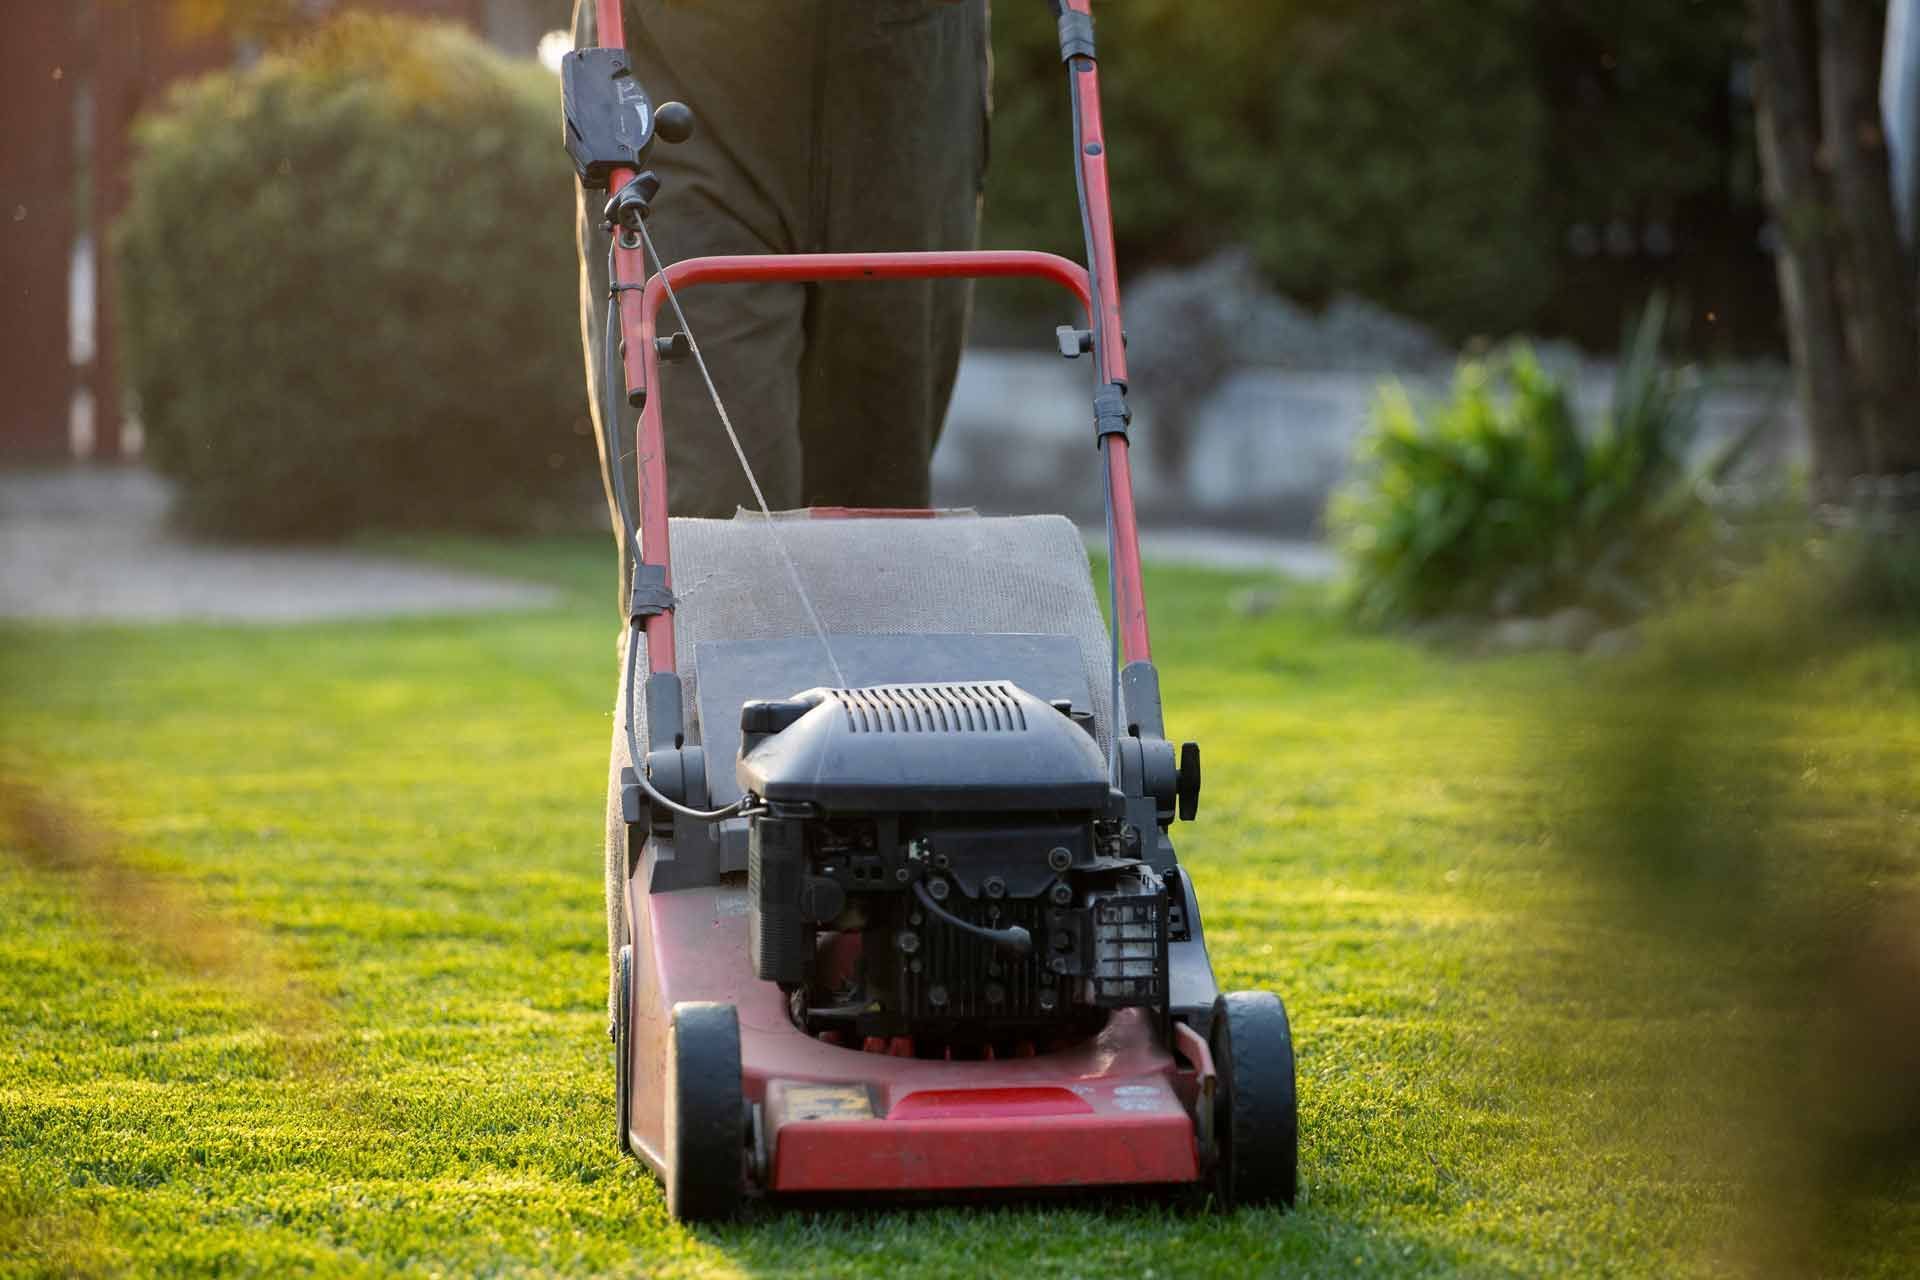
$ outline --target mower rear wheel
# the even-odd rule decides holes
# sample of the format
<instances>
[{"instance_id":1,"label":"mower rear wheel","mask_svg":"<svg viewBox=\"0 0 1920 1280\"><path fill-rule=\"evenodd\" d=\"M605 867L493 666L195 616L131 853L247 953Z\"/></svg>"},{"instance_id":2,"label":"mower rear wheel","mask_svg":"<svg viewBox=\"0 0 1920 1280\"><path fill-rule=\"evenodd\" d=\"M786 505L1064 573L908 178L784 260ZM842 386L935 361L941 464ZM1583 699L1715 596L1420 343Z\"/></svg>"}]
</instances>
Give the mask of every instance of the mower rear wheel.
<instances>
[{"instance_id":1,"label":"mower rear wheel","mask_svg":"<svg viewBox=\"0 0 1920 1280\"><path fill-rule=\"evenodd\" d=\"M623 945L619 951L617 997L614 1019L614 1037L617 1141L619 1150L624 1154L632 1154L631 1135L631 1031L632 967L631 946Z\"/></svg>"},{"instance_id":2,"label":"mower rear wheel","mask_svg":"<svg viewBox=\"0 0 1920 1280\"><path fill-rule=\"evenodd\" d=\"M1294 1204L1297 1186L1298 1128L1295 1063L1288 1017L1281 999L1269 992L1237 992L1219 996L1214 1008L1210 1047L1218 1080L1215 1117L1216 1164L1213 1178L1216 1198L1223 1209L1243 1204Z\"/></svg>"},{"instance_id":3,"label":"mower rear wheel","mask_svg":"<svg viewBox=\"0 0 1920 1280\"><path fill-rule=\"evenodd\" d=\"M745 1191L746 1114L741 1086L741 1055L737 1011L730 1004L687 1002L673 1008L667 1051L666 1078L667 1111L664 1179L669 1213L684 1221L710 1221L734 1217L741 1205Z\"/></svg>"}]
</instances>

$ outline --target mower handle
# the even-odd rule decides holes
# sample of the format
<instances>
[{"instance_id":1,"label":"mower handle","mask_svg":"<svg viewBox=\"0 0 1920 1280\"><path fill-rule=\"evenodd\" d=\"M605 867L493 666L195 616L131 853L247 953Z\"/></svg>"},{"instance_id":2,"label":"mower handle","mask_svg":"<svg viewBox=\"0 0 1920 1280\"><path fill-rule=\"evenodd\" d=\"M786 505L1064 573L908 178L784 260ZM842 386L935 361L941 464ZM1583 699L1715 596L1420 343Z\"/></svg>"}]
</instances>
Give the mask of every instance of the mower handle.
<instances>
[{"instance_id":1,"label":"mower handle","mask_svg":"<svg viewBox=\"0 0 1920 1280\"><path fill-rule=\"evenodd\" d=\"M1074 294L1083 312L1091 315L1092 286L1086 269L1070 260L1050 253L1019 250L954 251L715 256L684 259L650 275L643 289L621 291L618 301L629 309L640 340L627 343L623 363L630 403L641 408L637 433L637 461L639 473L641 553L645 563L662 569L665 587L672 589L662 397L648 393L655 384L661 354L656 341L658 316L670 286L676 290L706 284L757 282L815 282L894 279L1031 277L1050 280ZM674 672L676 659L671 610L645 618L649 666L653 672ZM1124 442L1108 456L1109 467L1126 468ZM1124 490L1128 526L1133 522L1130 483Z\"/></svg>"},{"instance_id":2,"label":"mower handle","mask_svg":"<svg viewBox=\"0 0 1920 1280\"><path fill-rule=\"evenodd\" d=\"M1061 57L1068 69L1087 269L1049 254L1015 252L813 255L760 255L731 259L694 259L675 264L649 280L641 248L615 236L612 304L623 333L642 333L643 341L626 344L624 370L631 396L643 401L639 430L643 556L668 572L665 450L658 398L645 397L658 363L654 330L663 276L674 284L746 279L796 280L1031 275L1052 278L1073 290L1088 312L1089 342L1095 370L1094 422L1106 468L1112 608L1119 653L1128 664L1151 661L1128 448L1127 373L1090 0L1048 0L1060 28ZM675 670L671 610L646 618L650 665L655 672ZM622 0L593 0L602 43L624 48ZM633 169L617 169L609 178L610 190L636 178ZM631 285L646 279L644 290Z\"/></svg>"},{"instance_id":3,"label":"mower handle","mask_svg":"<svg viewBox=\"0 0 1920 1280\"><path fill-rule=\"evenodd\" d=\"M629 405L645 410L660 358L655 344L658 316L669 284L676 290L703 284L758 282L795 282L810 283L872 279L992 278L1024 277L1050 280L1074 295L1083 313L1091 315L1092 298L1091 281L1084 267L1058 255L1028 250L971 250L963 251L874 252L708 256L681 260L672 264L648 277L636 306L641 342L627 344L623 362Z\"/></svg>"}]
</instances>

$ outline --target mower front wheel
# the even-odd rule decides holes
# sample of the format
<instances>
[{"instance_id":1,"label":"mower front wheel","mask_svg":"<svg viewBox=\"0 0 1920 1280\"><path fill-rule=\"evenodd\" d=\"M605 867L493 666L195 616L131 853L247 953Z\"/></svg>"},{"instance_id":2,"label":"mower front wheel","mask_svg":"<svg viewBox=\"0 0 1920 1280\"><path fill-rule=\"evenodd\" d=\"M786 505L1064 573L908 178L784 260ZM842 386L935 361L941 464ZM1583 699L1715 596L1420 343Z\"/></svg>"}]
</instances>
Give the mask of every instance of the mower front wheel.
<instances>
[{"instance_id":1,"label":"mower front wheel","mask_svg":"<svg viewBox=\"0 0 1920 1280\"><path fill-rule=\"evenodd\" d=\"M1237 992L1219 996L1214 1008L1210 1046L1218 1081L1215 1116L1216 1163L1213 1182L1216 1200L1223 1210L1243 1204L1277 1204L1292 1208L1297 1189L1298 1127L1295 1063L1288 1018L1282 1001L1270 992Z\"/></svg>"},{"instance_id":2,"label":"mower front wheel","mask_svg":"<svg viewBox=\"0 0 1920 1280\"><path fill-rule=\"evenodd\" d=\"M741 1085L741 1053L737 1012L730 1004L685 1002L673 1007L667 1050L665 1186L669 1213L683 1221L710 1221L730 1218L740 1210L745 1190L745 1110Z\"/></svg>"}]
</instances>

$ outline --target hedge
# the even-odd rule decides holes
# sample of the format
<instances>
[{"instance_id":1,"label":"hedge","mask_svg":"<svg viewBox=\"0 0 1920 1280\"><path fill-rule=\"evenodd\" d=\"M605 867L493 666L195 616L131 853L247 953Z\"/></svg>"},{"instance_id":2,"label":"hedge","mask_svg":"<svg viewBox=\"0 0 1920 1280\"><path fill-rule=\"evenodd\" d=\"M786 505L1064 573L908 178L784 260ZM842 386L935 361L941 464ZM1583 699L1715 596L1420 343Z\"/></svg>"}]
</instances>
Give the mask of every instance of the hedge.
<instances>
[{"instance_id":1,"label":"hedge","mask_svg":"<svg viewBox=\"0 0 1920 1280\"><path fill-rule=\"evenodd\" d=\"M187 84L138 128L130 207L118 229L124 362L156 467L179 482L184 517L209 532L259 537L324 537L367 528L519 528L587 507L597 464L584 402L567 162L560 140L557 78L531 61L510 61L456 28L350 15L244 70Z\"/></svg>"},{"instance_id":2,"label":"hedge","mask_svg":"<svg viewBox=\"0 0 1920 1280\"><path fill-rule=\"evenodd\" d=\"M1122 271L1201 260L1226 245L1250 248L1269 284L1312 305L1349 291L1460 338L1528 330L1537 323L1610 343L1623 313L1658 282L1685 292L1691 271L1726 293L1723 277L1772 276L1746 222L1759 207L1741 105L1730 98L1734 67L1743 54L1741 0L1622 0L1604 7L1545 0L1096 0L1102 86ZM996 109L986 240L1079 254L1064 79L1052 20L1038 0L995 4ZM1612 221L1673 224L1681 241L1671 258L1604 259L1591 271L1566 248L1572 225Z\"/></svg>"}]
</instances>

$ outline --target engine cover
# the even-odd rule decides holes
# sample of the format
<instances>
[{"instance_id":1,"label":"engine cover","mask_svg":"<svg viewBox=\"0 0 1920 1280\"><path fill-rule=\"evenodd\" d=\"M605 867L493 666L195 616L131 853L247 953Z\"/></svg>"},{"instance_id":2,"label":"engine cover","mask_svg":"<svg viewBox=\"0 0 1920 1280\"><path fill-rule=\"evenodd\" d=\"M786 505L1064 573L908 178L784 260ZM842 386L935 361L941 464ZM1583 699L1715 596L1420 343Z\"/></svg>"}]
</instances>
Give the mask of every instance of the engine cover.
<instances>
[{"instance_id":1,"label":"engine cover","mask_svg":"<svg viewBox=\"0 0 1920 1280\"><path fill-rule=\"evenodd\" d=\"M1167 1006L1170 899L1164 882L1133 852L1141 847L1085 719L1006 682L817 689L780 701L744 705L737 781L753 798L748 845L750 955L757 975L792 992L796 1018L812 1032L853 1039L937 1034L943 1042L992 1044L1003 1035L1040 1042L1118 1006ZM834 944L858 934L855 949Z\"/></svg>"},{"instance_id":2,"label":"engine cover","mask_svg":"<svg viewBox=\"0 0 1920 1280\"><path fill-rule=\"evenodd\" d=\"M1009 682L889 685L863 689L814 689L783 702L750 702L742 708L742 742L736 775L741 788L770 802L812 805L822 812L1031 811L1100 811L1108 804L1108 770L1099 748L1079 722Z\"/></svg>"}]
</instances>

